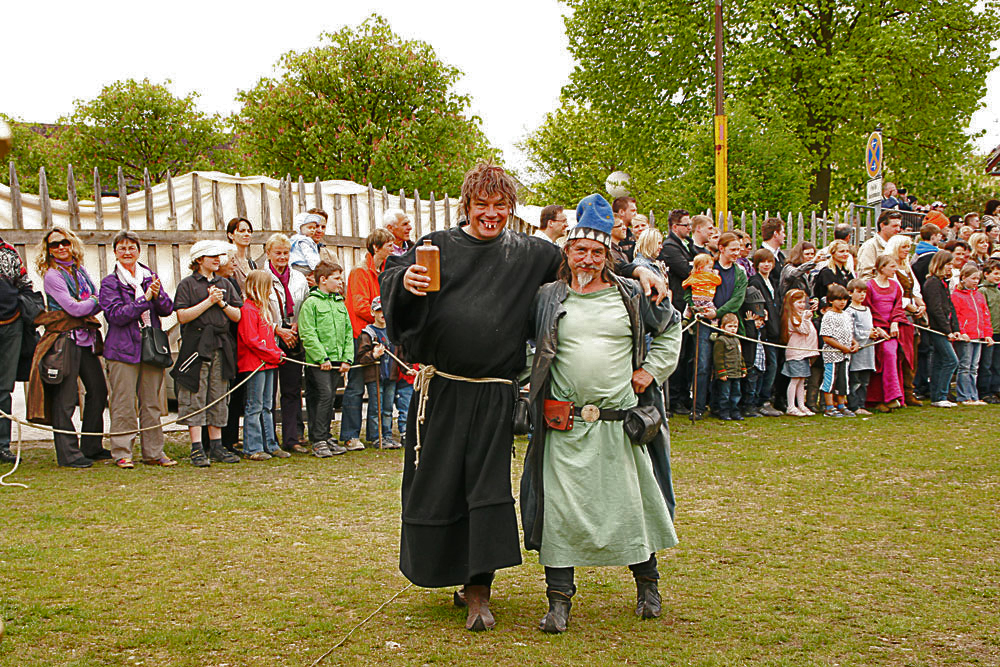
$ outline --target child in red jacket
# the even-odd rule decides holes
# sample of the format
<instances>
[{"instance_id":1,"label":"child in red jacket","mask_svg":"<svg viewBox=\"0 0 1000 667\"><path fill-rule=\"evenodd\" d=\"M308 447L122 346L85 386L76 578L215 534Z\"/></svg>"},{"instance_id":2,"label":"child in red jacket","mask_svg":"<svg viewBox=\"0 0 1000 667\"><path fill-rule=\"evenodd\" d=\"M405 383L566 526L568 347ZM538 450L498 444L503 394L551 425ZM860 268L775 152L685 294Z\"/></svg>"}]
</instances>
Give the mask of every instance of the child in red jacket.
<instances>
[{"instance_id":1,"label":"child in red jacket","mask_svg":"<svg viewBox=\"0 0 1000 667\"><path fill-rule=\"evenodd\" d=\"M269 303L272 289L272 281L269 273L262 270L253 270L247 275L245 286L245 299L238 328L237 349L237 365L240 372L256 372L247 380L244 420L244 453L251 461L265 461L273 456L286 458L291 455L278 446L271 412L273 407L274 391L278 365L284 362L284 354L277 345ZM263 362L263 368L257 370Z\"/></svg>"},{"instance_id":2,"label":"child in red jacket","mask_svg":"<svg viewBox=\"0 0 1000 667\"><path fill-rule=\"evenodd\" d=\"M966 262L960 273L960 284L952 294L952 298L958 318L960 337L954 344L959 361L956 386L957 401L965 405L986 406L986 402L979 400L977 385L978 367L983 344L992 345L992 330L990 313L984 295L977 290L981 276L980 269L972 262Z\"/></svg>"}]
</instances>

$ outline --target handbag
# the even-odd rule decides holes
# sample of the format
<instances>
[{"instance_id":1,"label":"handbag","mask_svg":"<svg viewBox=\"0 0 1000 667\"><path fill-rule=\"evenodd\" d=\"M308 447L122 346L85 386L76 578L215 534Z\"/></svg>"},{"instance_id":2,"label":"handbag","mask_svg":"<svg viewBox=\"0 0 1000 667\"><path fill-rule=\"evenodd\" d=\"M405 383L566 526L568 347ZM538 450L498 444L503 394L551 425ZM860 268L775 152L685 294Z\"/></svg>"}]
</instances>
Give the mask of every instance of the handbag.
<instances>
[{"instance_id":1,"label":"handbag","mask_svg":"<svg viewBox=\"0 0 1000 667\"><path fill-rule=\"evenodd\" d=\"M141 362L161 368L169 368L174 364L170 351L168 335L162 329L154 327L141 327Z\"/></svg>"},{"instance_id":2,"label":"handbag","mask_svg":"<svg viewBox=\"0 0 1000 667\"><path fill-rule=\"evenodd\" d=\"M70 346L76 345L68 331L58 334L52 345L39 362L39 367L41 379L45 384L56 385L64 381L71 371L71 350Z\"/></svg>"}]
</instances>

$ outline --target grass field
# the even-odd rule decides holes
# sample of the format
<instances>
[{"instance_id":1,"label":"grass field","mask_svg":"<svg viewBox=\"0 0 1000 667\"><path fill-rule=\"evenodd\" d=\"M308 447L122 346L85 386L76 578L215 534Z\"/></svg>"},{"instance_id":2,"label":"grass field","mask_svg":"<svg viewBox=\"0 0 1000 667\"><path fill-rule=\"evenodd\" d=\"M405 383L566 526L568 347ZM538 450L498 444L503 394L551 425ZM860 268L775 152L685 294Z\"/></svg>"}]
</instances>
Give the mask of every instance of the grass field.
<instances>
[{"instance_id":1,"label":"grass field","mask_svg":"<svg viewBox=\"0 0 1000 667\"><path fill-rule=\"evenodd\" d=\"M563 636L544 636L535 627L545 608L543 573L534 554L526 554L524 566L499 572L494 588L495 631L476 635L463 630L464 614L450 605L450 591L409 588L321 664L423 665L428 664L548 665L661 664L722 665L1000 665L1000 456L1000 407L948 409L923 409L862 420L755 419L741 424L672 422L679 547L660 555L664 614L659 620L640 622L630 613L635 589L626 568L580 568L570 630ZM30 489L0 489L0 610L7 627L0 654L0 666L57 665L309 665L407 582L396 569L401 453L367 451L324 460L307 457L195 469L186 464L167 470L143 467L127 472L103 464L82 472L56 468L51 448L33 447L15 478ZM184 444L172 439L168 453L182 457Z\"/></svg>"}]
</instances>

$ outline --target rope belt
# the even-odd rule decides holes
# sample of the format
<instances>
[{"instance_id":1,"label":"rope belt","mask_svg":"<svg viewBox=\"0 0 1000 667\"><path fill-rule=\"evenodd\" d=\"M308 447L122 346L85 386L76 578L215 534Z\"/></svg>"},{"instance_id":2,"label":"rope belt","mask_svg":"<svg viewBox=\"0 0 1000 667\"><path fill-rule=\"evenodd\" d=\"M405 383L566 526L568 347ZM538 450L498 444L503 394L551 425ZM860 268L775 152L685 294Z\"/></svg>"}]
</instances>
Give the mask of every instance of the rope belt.
<instances>
[{"instance_id":1,"label":"rope belt","mask_svg":"<svg viewBox=\"0 0 1000 667\"><path fill-rule=\"evenodd\" d=\"M415 458L414 464L415 470L419 465L420 453L422 448L421 437L421 427L424 422L430 382L434 376L438 376L455 381L477 384L497 383L511 386L515 384L512 380L501 378L472 378L451 374L437 369L432 365L423 365L419 370L414 381L414 389L420 393L418 405L416 434L418 439L414 450Z\"/></svg>"}]
</instances>

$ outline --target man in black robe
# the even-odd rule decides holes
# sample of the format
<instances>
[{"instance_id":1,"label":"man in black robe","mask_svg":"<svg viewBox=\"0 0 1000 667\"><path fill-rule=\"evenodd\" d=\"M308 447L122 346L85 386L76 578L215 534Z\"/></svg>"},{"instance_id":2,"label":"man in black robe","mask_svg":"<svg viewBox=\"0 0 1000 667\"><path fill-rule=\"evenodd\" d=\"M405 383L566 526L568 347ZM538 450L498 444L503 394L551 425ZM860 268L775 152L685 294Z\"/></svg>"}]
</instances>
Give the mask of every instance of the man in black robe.
<instances>
[{"instance_id":1,"label":"man in black robe","mask_svg":"<svg viewBox=\"0 0 1000 667\"><path fill-rule=\"evenodd\" d=\"M495 625L488 603L495 570L522 563L510 473L517 375L525 368L529 312L538 287L555 279L561 256L557 245L504 229L516 202L515 183L499 166L480 163L466 175L459 205L469 224L427 234L405 255L389 258L380 277L380 291L390 340L406 348L409 359L442 372L432 376L425 368L415 386L416 407L409 411L404 458L400 570L413 583L426 587L464 586L454 597L456 605L468 606L467 629L484 631ZM415 250L427 239L440 250L440 292L423 292L430 282L423 267L415 264ZM653 285L663 295L666 285L649 271L628 266L622 269L641 280L648 294Z\"/></svg>"}]
</instances>

